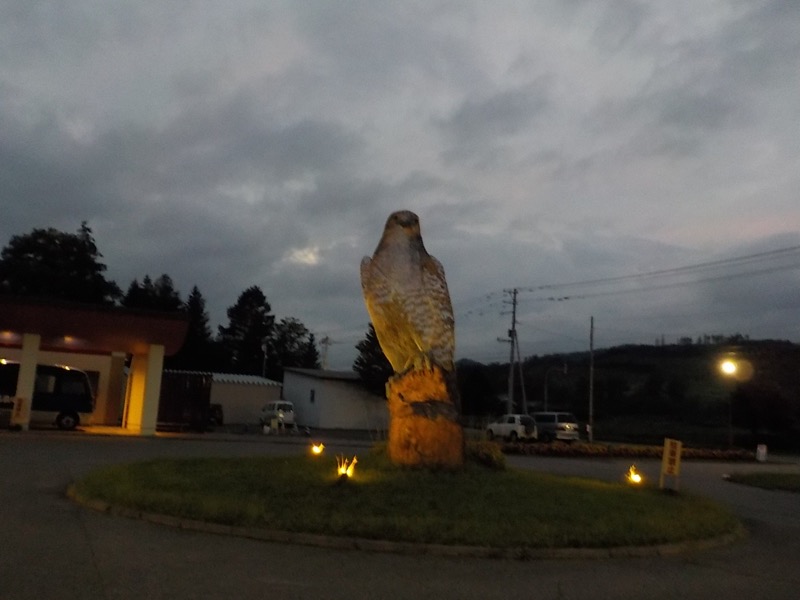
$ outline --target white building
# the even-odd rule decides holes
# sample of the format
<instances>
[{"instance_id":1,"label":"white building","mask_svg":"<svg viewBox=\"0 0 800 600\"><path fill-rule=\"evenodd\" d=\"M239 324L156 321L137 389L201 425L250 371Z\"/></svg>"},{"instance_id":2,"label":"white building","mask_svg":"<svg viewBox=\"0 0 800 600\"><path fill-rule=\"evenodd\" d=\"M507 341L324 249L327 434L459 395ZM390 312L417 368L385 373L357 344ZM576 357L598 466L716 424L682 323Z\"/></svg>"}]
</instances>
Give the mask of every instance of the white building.
<instances>
[{"instance_id":1,"label":"white building","mask_svg":"<svg viewBox=\"0 0 800 600\"><path fill-rule=\"evenodd\" d=\"M213 373L210 403L222 405L225 425L258 425L261 410L264 405L271 401L281 399L281 383L276 381L257 376L220 373Z\"/></svg>"},{"instance_id":2,"label":"white building","mask_svg":"<svg viewBox=\"0 0 800 600\"><path fill-rule=\"evenodd\" d=\"M209 405L221 405L225 426L258 426L262 407L269 402L281 398L281 383L260 376L224 373L176 370L165 370L163 379L159 410L160 423L173 425L183 421L185 414L191 413L194 406L201 408L203 414Z\"/></svg>"},{"instance_id":3,"label":"white building","mask_svg":"<svg viewBox=\"0 0 800 600\"><path fill-rule=\"evenodd\" d=\"M369 392L361 385L357 373L350 371L336 371L296 368L286 368L284 372L283 399L294 403L295 419L299 425L317 429L339 429L362 430L381 432L387 430L389 420L387 404L385 399Z\"/></svg>"}]
</instances>

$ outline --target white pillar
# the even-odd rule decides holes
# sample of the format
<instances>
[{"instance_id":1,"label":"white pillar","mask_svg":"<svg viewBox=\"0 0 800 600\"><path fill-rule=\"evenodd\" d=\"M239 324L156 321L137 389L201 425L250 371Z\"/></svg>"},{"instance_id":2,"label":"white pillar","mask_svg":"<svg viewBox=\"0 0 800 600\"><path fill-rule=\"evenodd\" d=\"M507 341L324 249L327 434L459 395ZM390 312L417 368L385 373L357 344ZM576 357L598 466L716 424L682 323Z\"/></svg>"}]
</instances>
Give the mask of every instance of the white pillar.
<instances>
[{"instance_id":1,"label":"white pillar","mask_svg":"<svg viewBox=\"0 0 800 600\"><path fill-rule=\"evenodd\" d=\"M147 354L134 354L132 359L129 376L129 382L126 403L124 428L140 435L155 435L163 367L164 345L150 345Z\"/></svg>"},{"instance_id":2,"label":"white pillar","mask_svg":"<svg viewBox=\"0 0 800 600\"><path fill-rule=\"evenodd\" d=\"M41 339L41 335L24 333L19 372L17 382L16 397L14 413L12 417L12 423L24 430L28 430L31 416L31 405L34 392L36 369Z\"/></svg>"}]
</instances>

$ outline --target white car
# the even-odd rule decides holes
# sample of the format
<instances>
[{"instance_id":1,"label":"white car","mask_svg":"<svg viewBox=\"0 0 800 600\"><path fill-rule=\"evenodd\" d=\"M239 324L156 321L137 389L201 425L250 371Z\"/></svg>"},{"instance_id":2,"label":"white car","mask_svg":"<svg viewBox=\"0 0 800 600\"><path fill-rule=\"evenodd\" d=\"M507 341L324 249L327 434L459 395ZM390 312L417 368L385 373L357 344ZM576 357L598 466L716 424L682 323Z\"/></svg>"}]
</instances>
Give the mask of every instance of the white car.
<instances>
[{"instance_id":1,"label":"white car","mask_svg":"<svg viewBox=\"0 0 800 600\"><path fill-rule=\"evenodd\" d=\"M536 425L532 417L524 414L508 414L501 417L487 426L486 433L488 439L491 440L497 438L507 439L512 442L520 440L533 440L538 439Z\"/></svg>"}]
</instances>

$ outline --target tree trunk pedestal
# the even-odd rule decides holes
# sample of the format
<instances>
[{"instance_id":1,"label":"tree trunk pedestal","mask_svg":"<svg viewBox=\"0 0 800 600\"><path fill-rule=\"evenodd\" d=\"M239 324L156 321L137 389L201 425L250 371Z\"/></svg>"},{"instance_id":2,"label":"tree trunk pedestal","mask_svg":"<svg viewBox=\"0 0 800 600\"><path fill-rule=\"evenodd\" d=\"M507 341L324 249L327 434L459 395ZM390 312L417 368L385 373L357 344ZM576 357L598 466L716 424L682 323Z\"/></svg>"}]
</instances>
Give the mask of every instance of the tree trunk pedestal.
<instances>
[{"instance_id":1,"label":"tree trunk pedestal","mask_svg":"<svg viewBox=\"0 0 800 600\"><path fill-rule=\"evenodd\" d=\"M430 369L412 370L392 377L387 384L387 395L390 420L388 440L388 452L390 460L396 465L431 468L457 469L464 465L464 436L457 409L448 392L445 375L439 367L434 366Z\"/></svg>"}]
</instances>

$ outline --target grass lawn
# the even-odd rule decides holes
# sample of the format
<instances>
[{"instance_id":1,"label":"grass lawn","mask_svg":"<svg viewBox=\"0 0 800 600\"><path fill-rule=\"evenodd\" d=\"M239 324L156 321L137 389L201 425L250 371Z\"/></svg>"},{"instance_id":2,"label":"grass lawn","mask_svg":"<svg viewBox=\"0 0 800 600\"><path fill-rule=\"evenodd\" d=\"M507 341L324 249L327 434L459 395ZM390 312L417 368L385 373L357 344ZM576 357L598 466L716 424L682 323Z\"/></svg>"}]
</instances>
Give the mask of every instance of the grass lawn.
<instances>
[{"instance_id":1,"label":"grass lawn","mask_svg":"<svg viewBox=\"0 0 800 600\"><path fill-rule=\"evenodd\" d=\"M394 468L381 453L368 453L359 458L353 478L339 484L334 455L272 458L157 460L96 470L75 485L79 498L97 499L139 510L225 524L301 532L424 543L459 544L506 548L613 547L667 543L708 538L736 531L740 524L729 512L711 501L688 495L669 495L652 488L633 488L626 485L515 470L494 470L472 463L460 472L434 472Z\"/></svg>"},{"instance_id":2,"label":"grass lawn","mask_svg":"<svg viewBox=\"0 0 800 600\"><path fill-rule=\"evenodd\" d=\"M781 490L800 493L800 473L773 473L766 472L762 473L734 473L730 475L729 480L734 482L772 490Z\"/></svg>"}]
</instances>

